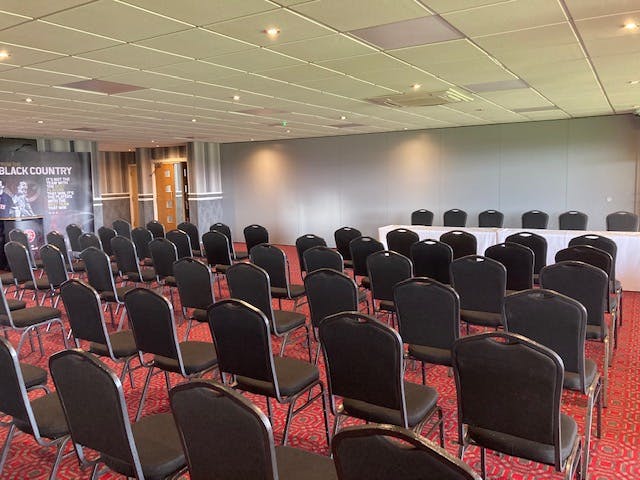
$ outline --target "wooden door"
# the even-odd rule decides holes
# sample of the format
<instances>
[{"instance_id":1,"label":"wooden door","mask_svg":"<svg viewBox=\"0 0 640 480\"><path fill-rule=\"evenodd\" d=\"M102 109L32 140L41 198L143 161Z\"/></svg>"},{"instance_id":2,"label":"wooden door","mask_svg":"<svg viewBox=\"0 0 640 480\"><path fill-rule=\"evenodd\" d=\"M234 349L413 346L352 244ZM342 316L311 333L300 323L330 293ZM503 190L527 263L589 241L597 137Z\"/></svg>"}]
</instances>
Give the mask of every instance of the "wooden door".
<instances>
[{"instance_id":1,"label":"wooden door","mask_svg":"<svg viewBox=\"0 0 640 480\"><path fill-rule=\"evenodd\" d=\"M139 213L138 190L138 186L137 165L128 165L129 180L130 202L131 224L133 227L138 226L139 222Z\"/></svg>"},{"instance_id":2,"label":"wooden door","mask_svg":"<svg viewBox=\"0 0 640 480\"><path fill-rule=\"evenodd\" d=\"M175 182L174 163L160 163L156 164L155 173L156 196L155 198L158 216L157 220L163 225L166 231L175 229L177 225L176 212Z\"/></svg>"}]
</instances>

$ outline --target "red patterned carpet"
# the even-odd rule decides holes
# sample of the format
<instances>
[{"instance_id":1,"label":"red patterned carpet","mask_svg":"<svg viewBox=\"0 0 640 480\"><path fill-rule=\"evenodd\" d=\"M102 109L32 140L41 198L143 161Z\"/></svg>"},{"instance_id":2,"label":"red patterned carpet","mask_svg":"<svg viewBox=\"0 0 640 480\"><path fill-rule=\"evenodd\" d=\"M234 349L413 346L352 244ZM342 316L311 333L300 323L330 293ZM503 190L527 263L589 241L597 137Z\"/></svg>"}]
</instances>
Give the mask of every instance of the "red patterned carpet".
<instances>
[{"instance_id":1,"label":"red patterned carpet","mask_svg":"<svg viewBox=\"0 0 640 480\"><path fill-rule=\"evenodd\" d=\"M638 361L640 342L640 332L636 331L640 309L640 293L626 292L624 299L624 325L620 333L620 340L610 372L608 408L604 410L602 439L592 438L589 477L593 480L613 479L622 480L640 480L640 365ZM1 479L48 479L55 450L40 448L29 435L19 434L15 438ZM289 440L293 446L326 454L327 450L324 438L320 401L294 417ZM488 476L492 479L533 480L560 477L553 469L519 459L489 454L487 458ZM457 449L456 396L454 382L444 367L431 367L428 373L428 383L437 389L440 395L439 403L445 412L447 449L455 455ZM145 414L168 411L167 395L163 378L160 374L154 377L146 403ZM567 393L563 399L563 411L573 416L583 430L586 399L581 395ZM146 371L138 370L135 376L136 385L134 389L125 381L126 397L132 417L138 405ZM57 478L64 479L89 478L90 471L80 471L75 456L69 455L62 464ZM53 332L44 335L47 357L63 347L59 333ZM298 335L287 348L286 355L306 359L306 351ZM286 406L275 405L276 416L274 430L277 442L280 438L283 430ZM291 266L294 283L301 282L294 247L285 247ZM602 365L602 345L588 342L587 355ZM476 448L469 447L464 460L479 471L479 456ZM194 327L190 339L210 339L207 325ZM48 358L43 358L36 352L20 359L46 367ZM417 383L421 382L418 370L408 368L407 378ZM261 408L266 409L263 399L253 398ZM7 429L1 428L0 442L4 442ZM183 380L178 376L172 376L173 385ZM17 345L17 336L11 333L10 338L13 344ZM99 478L122 478L108 473ZM180 324L179 331L182 339L185 326ZM175 311L179 311L179 305L175 305Z\"/></svg>"}]
</instances>

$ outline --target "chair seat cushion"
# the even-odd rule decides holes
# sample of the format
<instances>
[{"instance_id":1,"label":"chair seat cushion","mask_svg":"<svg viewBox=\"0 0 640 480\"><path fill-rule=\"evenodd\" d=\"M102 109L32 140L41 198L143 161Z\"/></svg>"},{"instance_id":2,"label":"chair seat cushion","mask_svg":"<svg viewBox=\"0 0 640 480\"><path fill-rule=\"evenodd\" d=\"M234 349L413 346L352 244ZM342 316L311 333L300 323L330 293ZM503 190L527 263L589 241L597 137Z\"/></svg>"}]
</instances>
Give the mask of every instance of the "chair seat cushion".
<instances>
[{"instance_id":1,"label":"chair seat cushion","mask_svg":"<svg viewBox=\"0 0 640 480\"><path fill-rule=\"evenodd\" d=\"M191 314L191 318L195 319L197 321L205 323L208 322L208 318L207 311L203 309L198 309L196 308L192 310Z\"/></svg>"},{"instance_id":2,"label":"chair seat cushion","mask_svg":"<svg viewBox=\"0 0 640 480\"><path fill-rule=\"evenodd\" d=\"M598 325L589 325L589 323L586 327L586 339L599 340L603 340L608 334L608 328L605 324L604 328Z\"/></svg>"},{"instance_id":3,"label":"chair seat cushion","mask_svg":"<svg viewBox=\"0 0 640 480\"><path fill-rule=\"evenodd\" d=\"M291 297L287 296L287 289L280 287L271 287L271 291L273 298L284 299L289 298L293 299L301 297L306 294L305 290L304 285L294 284L290 284L289 288L290 296Z\"/></svg>"},{"instance_id":4,"label":"chair seat cushion","mask_svg":"<svg viewBox=\"0 0 640 480\"><path fill-rule=\"evenodd\" d=\"M576 391L582 391L579 374L575 372L570 372L565 370L563 388ZM591 385L596 377L598 372L596 363L590 359L585 359L585 389Z\"/></svg>"},{"instance_id":5,"label":"chair seat cushion","mask_svg":"<svg viewBox=\"0 0 640 480\"><path fill-rule=\"evenodd\" d=\"M179 435L173 417L170 413L148 415L132 426L132 431L142 468L145 478L156 480L165 479L185 466L186 462ZM134 470L128 459L121 459L102 454L101 459L109 468L123 475L135 477Z\"/></svg>"},{"instance_id":6,"label":"chair seat cushion","mask_svg":"<svg viewBox=\"0 0 640 480\"><path fill-rule=\"evenodd\" d=\"M305 324L306 318L304 314L296 312L284 310L274 310L274 321L277 332L272 332L275 333L280 334L288 332Z\"/></svg>"},{"instance_id":7,"label":"chair seat cushion","mask_svg":"<svg viewBox=\"0 0 640 480\"><path fill-rule=\"evenodd\" d=\"M31 405L35 421L42 436L49 439L57 439L68 434L68 429L64 413L58 395L54 392L31 401ZM17 428L26 433L33 434L30 424L20 419L15 418L14 422Z\"/></svg>"},{"instance_id":8,"label":"chair seat cushion","mask_svg":"<svg viewBox=\"0 0 640 480\"><path fill-rule=\"evenodd\" d=\"M134 286L125 286L123 287L116 287L117 298L122 302L126 293L135 288ZM116 295L111 291L104 291L100 293L100 297L103 301L108 302L116 302Z\"/></svg>"},{"instance_id":9,"label":"chair seat cushion","mask_svg":"<svg viewBox=\"0 0 640 480\"><path fill-rule=\"evenodd\" d=\"M379 309L384 311L391 312L395 312L395 306L393 301L383 300L382 299L379 303Z\"/></svg>"},{"instance_id":10,"label":"chair seat cushion","mask_svg":"<svg viewBox=\"0 0 640 480\"><path fill-rule=\"evenodd\" d=\"M405 394L408 426L412 428L420 423L437 406L438 394L436 390L428 386L405 382ZM343 400L343 408L345 413L351 416L377 423L389 424L403 426L400 411L372 404L364 401L345 398Z\"/></svg>"},{"instance_id":11,"label":"chair seat cushion","mask_svg":"<svg viewBox=\"0 0 640 480\"><path fill-rule=\"evenodd\" d=\"M287 357L274 357L273 361L277 379L281 395L286 396L294 395L319 380L319 372L317 367L303 361ZM247 377L237 376L237 382L240 389L254 393L271 397L276 397L272 382L259 380Z\"/></svg>"},{"instance_id":12,"label":"chair seat cushion","mask_svg":"<svg viewBox=\"0 0 640 480\"><path fill-rule=\"evenodd\" d=\"M460 309L460 316L461 320L473 325L485 326L494 327L502 326L502 314L500 313L484 312L480 311Z\"/></svg>"},{"instance_id":13,"label":"chair seat cushion","mask_svg":"<svg viewBox=\"0 0 640 480\"><path fill-rule=\"evenodd\" d=\"M217 264L214 267L216 273L225 274L226 274L226 272L230 266L231 265Z\"/></svg>"},{"instance_id":14,"label":"chair seat cushion","mask_svg":"<svg viewBox=\"0 0 640 480\"><path fill-rule=\"evenodd\" d=\"M140 274L137 272L126 272L125 274L129 280L136 282L152 282L156 280L156 274L154 268L140 268Z\"/></svg>"},{"instance_id":15,"label":"chair seat cushion","mask_svg":"<svg viewBox=\"0 0 640 480\"><path fill-rule=\"evenodd\" d=\"M217 357L214 345L208 342L192 341L186 341L179 344L185 371L189 375L207 370L217 364ZM178 361L167 357L157 355L153 357L156 365L163 370L180 373Z\"/></svg>"},{"instance_id":16,"label":"chair seat cushion","mask_svg":"<svg viewBox=\"0 0 640 480\"><path fill-rule=\"evenodd\" d=\"M278 478L281 480L336 480L338 479L333 461L329 457L313 453L297 448L282 446L277 446L275 449L278 472Z\"/></svg>"},{"instance_id":17,"label":"chair seat cushion","mask_svg":"<svg viewBox=\"0 0 640 480\"><path fill-rule=\"evenodd\" d=\"M248 253L245 251L235 251L234 258L236 260L242 260L248 258Z\"/></svg>"},{"instance_id":18,"label":"chair seat cushion","mask_svg":"<svg viewBox=\"0 0 640 480\"><path fill-rule=\"evenodd\" d=\"M167 276L162 278L162 280L165 285L171 287L177 287L177 283L174 276Z\"/></svg>"},{"instance_id":19,"label":"chair seat cushion","mask_svg":"<svg viewBox=\"0 0 640 480\"><path fill-rule=\"evenodd\" d=\"M128 330L125 330L113 333L109 335L109 338L114 356L118 359L122 358L126 358L134 355L138 352L132 331ZM101 356L109 356L109 352L107 346L101 343L91 342L89 349L90 352Z\"/></svg>"},{"instance_id":20,"label":"chair seat cushion","mask_svg":"<svg viewBox=\"0 0 640 480\"><path fill-rule=\"evenodd\" d=\"M82 272L86 271L86 267L84 261L80 259L75 259L71 261L71 270L75 272Z\"/></svg>"},{"instance_id":21,"label":"chair seat cushion","mask_svg":"<svg viewBox=\"0 0 640 480\"><path fill-rule=\"evenodd\" d=\"M549 465L554 465L555 461L554 456L554 446L521 438L508 434L480 428L469 426L468 431L469 437L479 444L489 449L507 454L507 455L519 457ZM573 418L561 413L560 421L561 435L561 461L563 464L571 452L578 433L577 425Z\"/></svg>"},{"instance_id":22,"label":"chair seat cushion","mask_svg":"<svg viewBox=\"0 0 640 480\"><path fill-rule=\"evenodd\" d=\"M43 277L35 279L35 288L33 281L28 281L23 284L22 287L29 290L35 290L33 289L42 290L49 290L51 287L47 277L44 275Z\"/></svg>"},{"instance_id":23,"label":"chair seat cushion","mask_svg":"<svg viewBox=\"0 0 640 480\"><path fill-rule=\"evenodd\" d=\"M26 302L21 300L13 299L6 299L10 311L20 310L21 309L26 308Z\"/></svg>"},{"instance_id":24,"label":"chair seat cushion","mask_svg":"<svg viewBox=\"0 0 640 480\"><path fill-rule=\"evenodd\" d=\"M46 370L37 366L29 364L24 363L20 363L21 370L25 386L28 389L34 386L39 385L46 385L48 375Z\"/></svg>"},{"instance_id":25,"label":"chair seat cushion","mask_svg":"<svg viewBox=\"0 0 640 480\"><path fill-rule=\"evenodd\" d=\"M11 272L8 272L0 274L0 280L5 288L10 285L14 283L14 278L12 273Z\"/></svg>"},{"instance_id":26,"label":"chair seat cushion","mask_svg":"<svg viewBox=\"0 0 640 480\"><path fill-rule=\"evenodd\" d=\"M410 356L424 362L432 364L451 366L452 364L452 354L450 349L446 349L428 346L410 344L408 347L408 352Z\"/></svg>"},{"instance_id":27,"label":"chair seat cushion","mask_svg":"<svg viewBox=\"0 0 640 480\"><path fill-rule=\"evenodd\" d=\"M151 258L144 258L141 263L144 266L148 267L152 267L153 266L153 262Z\"/></svg>"},{"instance_id":28,"label":"chair seat cushion","mask_svg":"<svg viewBox=\"0 0 640 480\"><path fill-rule=\"evenodd\" d=\"M26 308L14 311L11 314L15 326L19 328L24 328L58 318L61 318L62 314L61 311L55 308L40 306L33 306L35 307ZM7 315L0 315L0 324L9 325L9 320Z\"/></svg>"}]
</instances>

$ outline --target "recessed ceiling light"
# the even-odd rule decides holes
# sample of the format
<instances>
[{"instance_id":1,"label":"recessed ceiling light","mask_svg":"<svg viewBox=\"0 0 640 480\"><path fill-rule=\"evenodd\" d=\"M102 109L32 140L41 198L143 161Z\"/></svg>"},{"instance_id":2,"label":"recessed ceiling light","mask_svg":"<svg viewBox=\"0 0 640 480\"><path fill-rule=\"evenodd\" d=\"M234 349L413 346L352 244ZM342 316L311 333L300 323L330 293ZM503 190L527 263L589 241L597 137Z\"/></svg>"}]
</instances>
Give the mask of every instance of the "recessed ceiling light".
<instances>
[{"instance_id":1,"label":"recessed ceiling light","mask_svg":"<svg viewBox=\"0 0 640 480\"><path fill-rule=\"evenodd\" d=\"M640 80L634 80L627 82L629 85L636 85L640 83Z\"/></svg>"},{"instance_id":2,"label":"recessed ceiling light","mask_svg":"<svg viewBox=\"0 0 640 480\"><path fill-rule=\"evenodd\" d=\"M232 97L234 101L236 101L240 100L240 96L239 95L235 95Z\"/></svg>"},{"instance_id":3,"label":"recessed ceiling light","mask_svg":"<svg viewBox=\"0 0 640 480\"><path fill-rule=\"evenodd\" d=\"M197 119L195 118L193 118L192 117L191 122L195 122L193 123L197 122Z\"/></svg>"},{"instance_id":4,"label":"recessed ceiling light","mask_svg":"<svg viewBox=\"0 0 640 480\"><path fill-rule=\"evenodd\" d=\"M340 118L340 120L346 120L347 118L345 115L341 115Z\"/></svg>"},{"instance_id":5,"label":"recessed ceiling light","mask_svg":"<svg viewBox=\"0 0 640 480\"><path fill-rule=\"evenodd\" d=\"M254 141L254 138L250 138L250 141Z\"/></svg>"},{"instance_id":6,"label":"recessed ceiling light","mask_svg":"<svg viewBox=\"0 0 640 480\"><path fill-rule=\"evenodd\" d=\"M32 103L33 100L29 97L28 96L25 100L26 103Z\"/></svg>"},{"instance_id":7,"label":"recessed ceiling light","mask_svg":"<svg viewBox=\"0 0 640 480\"><path fill-rule=\"evenodd\" d=\"M292 131L288 129L287 128L286 133L290 133Z\"/></svg>"},{"instance_id":8,"label":"recessed ceiling light","mask_svg":"<svg viewBox=\"0 0 640 480\"><path fill-rule=\"evenodd\" d=\"M37 122L38 124L42 124L45 122L42 120L38 120Z\"/></svg>"},{"instance_id":9,"label":"recessed ceiling light","mask_svg":"<svg viewBox=\"0 0 640 480\"><path fill-rule=\"evenodd\" d=\"M10 54L8 52L4 51L0 51L0 60L2 60L6 59L10 57Z\"/></svg>"},{"instance_id":10,"label":"recessed ceiling light","mask_svg":"<svg viewBox=\"0 0 640 480\"><path fill-rule=\"evenodd\" d=\"M155 140L151 140L151 143L155 143L156 141Z\"/></svg>"},{"instance_id":11,"label":"recessed ceiling light","mask_svg":"<svg viewBox=\"0 0 640 480\"><path fill-rule=\"evenodd\" d=\"M264 32L270 37L277 37L280 33L280 29L279 29L276 27L270 27L264 30Z\"/></svg>"},{"instance_id":12,"label":"recessed ceiling light","mask_svg":"<svg viewBox=\"0 0 640 480\"><path fill-rule=\"evenodd\" d=\"M412 84L411 87L413 90L417 90L421 88L421 85L419 84Z\"/></svg>"},{"instance_id":13,"label":"recessed ceiling light","mask_svg":"<svg viewBox=\"0 0 640 480\"><path fill-rule=\"evenodd\" d=\"M625 23L623 27L628 30L634 30L639 28L637 27L639 27L637 23L631 21L626 23Z\"/></svg>"},{"instance_id":14,"label":"recessed ceiling light","mask_svg":"<svg viewBox=\"0 0 640 480\"><path fill-rule=\"evenodd\" d=\"M408 127L404 127L403 130L408 130Z\"/></svg>"},{"instance_id":15,"label":"recessed ceiling light","mask_svg":"<svg viewBox=\"0 0 640 480\"><path fill-rule=\"evenodd\" d=\"M133 150L130 148L127 150L130 152Z\"/></svg>"}]
</instances>

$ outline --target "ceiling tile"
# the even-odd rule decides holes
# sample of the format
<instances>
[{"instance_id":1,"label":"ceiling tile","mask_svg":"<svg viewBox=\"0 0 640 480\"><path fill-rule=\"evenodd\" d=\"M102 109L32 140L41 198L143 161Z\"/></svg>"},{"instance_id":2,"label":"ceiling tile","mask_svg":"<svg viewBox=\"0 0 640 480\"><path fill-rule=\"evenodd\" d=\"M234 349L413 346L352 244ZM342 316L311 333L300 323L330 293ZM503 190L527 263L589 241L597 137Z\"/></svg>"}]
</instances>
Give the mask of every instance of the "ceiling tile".
<instances>
[{"instance_id":1,"label":"ceiling tile","mask_svg":"<svg viewBox=\"0 0 640 480\"><path fill-rule=\"evenodd\" d=\"M317 62L354 56L372 52L374 49L363 44L344 35L338 34L331 35L277 45L269 48L273 50L307 61Z\"/></svg>"},{"instance_id":2,"label":"ceiling tile","mask_svg":"<svg viewBox=\"0 0 640 480\"><path fill-rule=\"evenodd\" d=\"M581 19L600 16L637 11L638 9L638 0L565 0L571 15L574 19ZM635 21L640 22L640 19L635 16Z\"/></svg>"},{"instance_id":3,"label":"ceiling tile","mask_svg":"<svg viewBox=\"0 0 640 480\"><path fill-rule=\"evenodd\" d=\"M39 18L57 11L65 10L69 8L87 3L87 0L57 0L53 1L49 0L2 0L2 10L35 18Z\"/></svg>"},{"instance_id":4,"label":"ceiling tile","mask_svg":"<svg viewBox=\"0 0 640 480\"><path fill-rule=\"evenodd\" d=\"M186 78L193 80L204 81L215 83L217 79L238 75L242 73L237 70L202 61L188 61L165 66L151 68L149 70L160 73Z\"/></svg>"},{"instance_id":5,"label":"ceiling tile","mask_svg":"<svg viewBox=\"0 0 640 480\"><path fill-rule=\"evenodd\" d=\"M192 81L183 80L166 75L143 71L132 71L130 72L102 77L102 80L113 82L123 83L148 88L170 89L170 88L176 85L192 84Z\"/></svg>"},{"instance_id":6,"label":"ceiling tile","mask_svg":"<svg viewBox=\"0 0 640 480\"><path fill-rule=\"evenodd\" d=\"M519 79L514 79L510 80L505 80L503 81L463 85L466 89L471 91L475 93L488 92L502 91L507 90L512 90L520 88L528 88L528 85L523 81Z\"/></svg>"},{"instance_id":7,"label":"ceiling tile","mask_svg":"<svg viewBox=\"0 0 640 480\"><path fill-rule=\"evenodd\" d=\"M205 59L216 64L251 72L260 72L265 70L302 64L303 62L269 50L261 47L243 51L241 55L232 54L218 55Z\"/></svg>"},{"instance_id":8,"label":"ceiling tile","mask_svg":"<svg viewBox=\"0 0 640 480\"><path fill-rule=\"evenodd\" d=\"M205 30L197 29L188 30L136 42L136 44L164 51L198 59L210 57L212 52L222 54L239 52L253 48L248 44Z\"/></svg>"},{"instance_id":9,"label":"ceiling tile","mask_svg":"<svg viewBox=\"0 0 640 480\"><path fill-rule=\"evenodd\" d=\"M630 30L621 27L628 18L628 15L613 15L611 16L576 21L576 25L581 36L584 42L589 55L593 57L640 52L640 29ZM640 23L640 10L636 10L635 16Z\"/></svg>"},{"instance_id":10,"label":"ceiling tile","mask_svg":"<svg viewBox=\"0 0 640 480\"><path fill-rule=\"evenodd\" d=\"M301 83L305 81L334 77L337 75L333 72L312 64L304 64L295 66L263 71L261 74L271 78L294 83Z\"/></svg>"},{"instance_id":11,"label":"ceiling tile","mask_svg":"<svg viewBox=\"0 0 640 480\"><path fill-rule=\"evenodd\" d=\"M514 90L508 90L496 92L488 92L480 94L482 97L489 100L510 110L516 109L536 107L546 107L554 105L530 89L518 89Z\"/></svg>"},{"instance_id":12,"label":"ceiling tile","mask_svg":"<svg viewBox=\"0 0 640 480\"><path fill-rule=\"evenodd\" d=\"M185 60L183 57L157 51L130 44L126 44L90 52L79 55L81 57L136 68L145 69L160 66L184 62Z\"/></svg>"},{"instance_id":13,"label":"ceiling tile","mask_svg":"<svg viewBox=\"0 0 640 480\"><path fill-rule=\"evenodd\" d=\"M115 65L76 57L65 57L49 61L39 63L34 66L41 69L58 72L66 74L79 75L91 78L97 78L108 75L112 75L120 73L130 72L130 68Z\"/></svg>"},{"instance_id":14,"label":"ceiling tile","mask_svg":"<svg viewBox=\"0 0 640 480\"><path fill-rule=\"evenodd\" d=\"M34 69L33 67L21 67L2 73L2 79L9 80L46 85L59 85L71 82L77 81L81 78L74 76Z\"/></svg>"},{"instance_id":15,"label":"ceiling tile","mask_svg":"<svg viewBox=\"0 0 640 480\"><path fill-rule=\"evenodd\" d=\"M62 58L62 55L45 51L12 45L0 44L0 51L5 51L9 53L10 57L2 62L5 64L9 64L17 66L27 66L44 61L58 58Z\"/></svg>"},{"instance_id":16,"label":"ceiling tile","mask_svg":"<svg viewBox=\"0 0 640 480\"><path fill-rule=\"evenodd\" d=\"M476 48L467 40L455 40L453 41L430 45L406 48L388 52L395 57L399 58L425 70L429 70L429 66L438 63L446 63L455 62L463 64L470 60L478 60L486 57L481 51Z\"/></svg>"},{"instance_id":17,"label":"ceiling tile","mask_svg":"<svg viewBox=\"0 0 640 480\"><path fill-rule=\"evenodd\" d=\"M431 9L441 14L462 10L466 10L480 7L490 5L509 2L514 0L421 0L422 3L426 5Z\"/></svg>"},{"instance_id":18,"label":"ceiling tile","mask_svg":"<svg viewBox=\"0 0 640 480\"><path fill-rule=\"evenodd\" d=\"M343 76L335 75L334 77L323 79L297 82L302 85L314 88L321 91L349 97L360 98L365 98L393 93L390 89L374 86L367 83Z\"/></svg>"}]
</instances>

